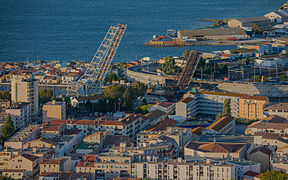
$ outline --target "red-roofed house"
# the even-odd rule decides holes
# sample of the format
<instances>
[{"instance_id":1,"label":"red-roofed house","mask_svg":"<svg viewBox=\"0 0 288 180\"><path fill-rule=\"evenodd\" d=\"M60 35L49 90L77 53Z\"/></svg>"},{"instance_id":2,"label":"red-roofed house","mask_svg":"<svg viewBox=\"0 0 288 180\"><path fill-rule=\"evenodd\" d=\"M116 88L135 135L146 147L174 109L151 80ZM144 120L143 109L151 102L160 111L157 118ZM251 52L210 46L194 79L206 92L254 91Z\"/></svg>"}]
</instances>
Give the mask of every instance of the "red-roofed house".
<instances>
[{"instance_id":1,"label":"red-roofed house","mask_svg":"<svg viewBox=\"0 0 288 180\"><path fill-rule=\"evenodd\" d=\"M244 159L246 151L246 144L242 143L230 143L210 142L200 142L192 141L185 146L184 151L184 155L185 159L201 159L205 158L218 159L232 158L237 159Z\"/></svg>"}]
</instances>

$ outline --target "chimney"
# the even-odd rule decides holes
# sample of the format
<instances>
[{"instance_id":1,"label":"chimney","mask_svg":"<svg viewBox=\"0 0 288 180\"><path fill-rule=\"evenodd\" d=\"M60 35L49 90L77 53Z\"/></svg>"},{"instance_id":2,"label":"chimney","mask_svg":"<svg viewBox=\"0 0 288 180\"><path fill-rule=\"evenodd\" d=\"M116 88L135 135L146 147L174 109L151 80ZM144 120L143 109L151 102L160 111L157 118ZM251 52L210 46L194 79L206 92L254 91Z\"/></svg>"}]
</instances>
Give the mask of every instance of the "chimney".
<instances>
[{"instance_id":1,"label":"chimney","mask_svg":"<svg viewBox=\"0 0 288 180\"><path fill-rule=\"evenodd\" d=\"M56 100L52 100L52 105L55 105L56 104Z\"/></svg>"},{"instance_id":2,"label":"chimney","mask_svg":"<svg viewBox=\"0 0 288 180\"><path fill-rule=\"evenodd\" d=\"M32 152L35 153L37 152L37 148L33 147L35 148L32 148Z\"/></svg>"}]
</instances>

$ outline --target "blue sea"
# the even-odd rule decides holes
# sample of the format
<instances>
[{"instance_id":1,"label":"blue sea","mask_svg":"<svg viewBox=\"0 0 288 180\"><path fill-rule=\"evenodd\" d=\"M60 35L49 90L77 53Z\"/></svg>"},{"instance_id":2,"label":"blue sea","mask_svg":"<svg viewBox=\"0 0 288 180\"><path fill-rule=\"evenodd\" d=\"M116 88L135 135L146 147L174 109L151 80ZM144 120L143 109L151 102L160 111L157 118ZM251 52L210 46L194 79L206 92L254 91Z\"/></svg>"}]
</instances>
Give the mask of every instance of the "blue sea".
<instances>
[{"instance_id":1,"label":"blue sea","mask_svg":"<svg viewBox=\"0 0 288 180\"><path fill-rule=\"evenodd\" d=\"M129 61L148 56L156 59L165 56L172 55L174 56L181 55L183 51L187 49L213 50L233 48L231 47L209 47L204 46L196 47L171 47L167 48L147 47L142 44L151 39L154 34L165 34L167 29L186 29L201 28L209 26L210 22L200 22L197 18L204 18L223 19L256 16L260 16L264 14L278 9L286 0L185 0L75 0L0 0L0 61L30 61L38 59L41 60L59 60L63 61L78 60L89 60L92 58L110 26L119 22L128 25L127 29L113 62Z\"/></svg>"}]
</instances>

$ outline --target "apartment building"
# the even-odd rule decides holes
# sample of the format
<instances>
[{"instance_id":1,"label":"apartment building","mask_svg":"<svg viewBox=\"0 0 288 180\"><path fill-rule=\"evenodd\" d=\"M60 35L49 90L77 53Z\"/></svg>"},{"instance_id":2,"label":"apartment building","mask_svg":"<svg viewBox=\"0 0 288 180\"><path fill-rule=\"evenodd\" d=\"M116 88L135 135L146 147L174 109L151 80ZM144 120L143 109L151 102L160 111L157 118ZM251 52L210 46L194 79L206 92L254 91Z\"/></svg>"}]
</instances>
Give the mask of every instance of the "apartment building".
<instances>
[{"instance_id":1,"label":"apartment building","mask_svg":"<svg viewBox=\"0 0 288 180\"><path fill-rule=\"evenodd\" d=\"M66 158L48 159L43 159L40 164L40 174L47 173L53 173L66 172L71 171L71 157L66 157Z\"/></svg>"},{"instance_id":2,"label":"apartment building","mask_svg":"<svg viewBox=\"0 0 288 180\"><path fill-rule=\"evenodd\" d=\"M260 132L273 134L284 135L288 135L288 125L287 120L276 116L270 116L260 121L255 122L251 124L246 128L245 133L245 134L254 135L256 134L254 133Z\"/></svg>"},{"instance_id":3,"label":"apartment building","mask_svg":"<svg viewBox=\"0 0 288 180\"><path fill-rule=\"evenodd\" d=\"M20 155L15 157L9 160L7 164L7 169L12 171L19 170L25 170L29 179L37 179L37 177L39 174L39 157L34 156L29 154L22 154Z\"/></svg>"},{"instance_id":4,"label":"apartment building","mask_svg":"<svg viewBox=\"0 0 288 180\"><path fill-rule=\"evenodd\" d=\"M32 112L31 110L32 116L38 116L39 111L39 107L38 86L38 80L34 79L24 79L23 77L13 76L11 83L11 98L12 102L16 103L21 102L27 102L31 103L32 107Z\"/></svg>"},{"instance_id":5,"label":"apartment building","mask_svg":"<svg viewBox=\"0 0 288 180\"><path fill-rule=\"evenodd\" d=\"M240 98L239 103L239 110L240 118L251 120L263 119L264 107L265 105L268 101L268 97L258 96L254 96L244 95Z\"/></svg>"},{"instance_id":6,"label":"apartment building","mask_svg":"<svg viewBox=\"0 0 288 180\"><path fill-rule=\"evenodd\" d=\"M95 174L96 179L111 179L117 177L130 177L131 171L131 165L133 158L133 156L124 154L116 153L104 153L102 154L97 154L95 160L93 160L89 162L77 162L76 165L76 172L79 173L88 173Z\"/></svg>"},{"instance_id":7,"label":"apartment building","mask_svg":"<svg viewBox=\"0 0 288 180\"><path fill-rule=\"evenodd\" d=\"M189 97L194 99L193 108L191 108L192 112L193 116L198 115L210 115L215 116L223 111L223 105L226 99L230 99L231 116L235 117L239 117L239 99L244 95L238 94L228 93L216 92L204 91L200 91L196 93L190 92L186 93L183 97L184 99ZM177 112L177 107L176 109L176 114Z\"/></svg>"},{"instance_id":8,"label":"apartment building","mask_svg":"<svg viewBox=\"0 0 288 180\"><path fill-rule=\"evenodd\" d=\"M152 161L148 161L140 162L142 161L137 161L132 164L132 172L131 176L134 177L143 179L148 178L154 180L160 179L175 180L204 179L217 179L228 180L237 178L236 171L235 172L236 166L232 165L222 162L202 161L186 161L181 159L175 160L163 160L153 159Z\"/></svg>"},{"instance_id":9,"label":"apartment building","mask_svg":"<svg viewBox=\"0 0 288 180\"><path fill-rule=\"evenodd\" d=\"M51 125L61 125L66 124L68 130L69 129L78 129L82 130L86 133L90 131L105 131L107 135L120 135L132 137L136 135L137 131L138 132L149 124L149 122L148 118L142 115L134 114L129 114L122 118L112 117L106 117L106 116L99 118L95 120L53 120L48 124Z\"/></svg>"},{"instance_id":10,"label":"apartment building","mask_svg":"<svg viewBox=\"0 0 288 180\"><path fill-rule=\"evenodd\" d=\"M60 119L65 120L66 118L66 106L65 102L58 102L55 100L50 101L52 102L48 102L44 105L43 106L42 110L45 111L46 111L46 115L48 120L51 119Z\"/></svg>"},{"instance_id":11,"label":"apartment building","mask_svg":"<svg viewBox=\"0 0 288 180\"><path fill-rule=\"evenodd\" d=\"M168 114L173 114L175 112L176 104L172 102L161 102L154 104L149 108L149 112L156 110L159 110L164 112Z\"/></svg>"},{"instance_id":12,"label":"apartment building","mask_svg":"<svg viewBox=\"0 0 288 180\"><path fill-rule=\"evenodd\" d=\"M185 118L186 119L188 119L196 115L197 113L197 108L196 103L197 103L193 98L189 97L184 97L183 99L176 103L176 114L177 116L181 116Z\"/></svg>"},{"instance_id":13,"label":"apartment building","mask_svg":"<svg viewBox=\"0 0 288 180\"><path fill-rule=\"evenodd\" d=\"M4 150L3 148L1 152L0 150L0 170L6 169L8 168L7 165L8 161L12 158L18 155L19 152L9 148L10 149L6 148Z\"/></svg>"},{"instance_id":14,"label":"apartment building","mask_svg":"<svg viewBox=\"0 0 288 180\"><path fill-rule=\"evenodd\" d=\"M87 173L83 173L67 172L59 172L57 173L43 173L39 176L39 180L94 180L92 175Z\"/></svg>"},{"instance_id":15,"label":"apartment building","mask_svg":"<svg viewBox=\"0 0 288 180\"><path fill-rule=\"evenodd\" d=\"M269 116L276 115L281 117L284 118L288 119L288 103L270 103L266 105L265 104L264 113L265 115Z\"/></svg>"},{"instance_id":16,"label":"apartment building","mask_svg":"<svg viewBox=\"0 0 288 180\"><path fill-rule=\"evenodd\" d=\"M161 136L154 139L150 139L150 140L139 144L138 146L132 146L128 147L126 142L124 142L120 143L120 146L116 146L112 147L109 151L111 152L118 153L125 153L131 155L153 156L161 157L174 158L178 156L178 144L172 138L164 137L166 136Z\"/></svg>"},{"instance_id":17,"label":"apartment building","mask_svg":"<svg viewBox=\"0 0 288 180\"><path fill-rule=\"evenodd\" d=\"M196 135L191 131L193 130L188 128L172 127L168 127L166 130L162 131L142 131L137 134L137 146L138 146L142 143L147 142L150 140L156 139L162 136L165 136L173 139L176 141L177 145L179 148L183 148L189 141L197 140L198 139L198 135Z\"/></svg>"},{"instance_id":18,"label":"apartment building","mask_svg":"<svg viewBox=\"0 0 288 180\"><path fill-rule=\"evenodd\" d=\"M30 141L35 140L39 138L40 138L40 134L41 130L39 125L31 125L18 132L7 140L4 144L5 147L9 147L15 149L23 149L23 145Z\"/></svg>"},{"instance_id":19,"label":"apartment building","mask_svg":"<svg viewBox=\"0 0 288 180\"><path fill-rule=\"evenodd\" d=\"M230 105L231 111L231 115L234 117L239 117L239 100L242 95L241 94L225 93L217 92L203 91L199 91L196 95L197 102L198 108L198 114L207 114L216 115L223 112L223 105L226 99L230 99L231 101Z\"/></svg>"},{"instance_id":20,"label":"apartment building","mask_svg":"<svg viewBox=\"0 0 288 180\"><path fill-rule=\"evenodd\" d=\"M12 120L14 125L14 129L17 130L27 127L32 121L31 114L32 108L30 103L16 103L6 109L6 114L10 116L11 116L11 120Z\"/></svg>"}]
</instances>

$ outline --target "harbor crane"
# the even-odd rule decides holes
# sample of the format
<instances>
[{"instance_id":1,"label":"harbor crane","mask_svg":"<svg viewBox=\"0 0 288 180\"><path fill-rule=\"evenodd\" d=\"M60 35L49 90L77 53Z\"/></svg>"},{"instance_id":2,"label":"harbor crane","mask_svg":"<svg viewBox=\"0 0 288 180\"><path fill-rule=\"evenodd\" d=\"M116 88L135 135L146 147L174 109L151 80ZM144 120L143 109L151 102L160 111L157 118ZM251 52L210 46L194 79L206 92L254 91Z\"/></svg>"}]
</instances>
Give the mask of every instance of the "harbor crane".
<instances>
[{"instance_id":1,"label":"harbor crane","mask_svg":"<svg viewBox=\"0 0 288 180\"><path fill-rule=\"evenodd\" d=\"M128 25L116 24L118 25L110 26L110 27L107 33L97 51L93 57L91 61L85 68L86 69L83 75L76 81L71 84L67 89L67 94L75 96L84 95L88 95L100 93L102 90L102 85L111 65L113 58L119 46L121 40Z\"/></svg>"}]
</instances>

